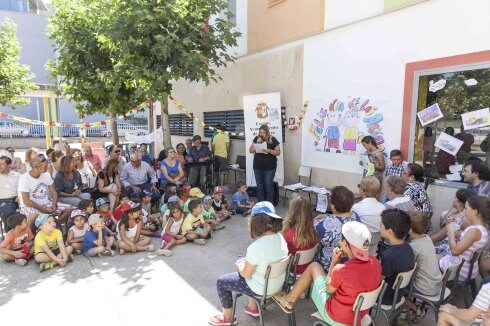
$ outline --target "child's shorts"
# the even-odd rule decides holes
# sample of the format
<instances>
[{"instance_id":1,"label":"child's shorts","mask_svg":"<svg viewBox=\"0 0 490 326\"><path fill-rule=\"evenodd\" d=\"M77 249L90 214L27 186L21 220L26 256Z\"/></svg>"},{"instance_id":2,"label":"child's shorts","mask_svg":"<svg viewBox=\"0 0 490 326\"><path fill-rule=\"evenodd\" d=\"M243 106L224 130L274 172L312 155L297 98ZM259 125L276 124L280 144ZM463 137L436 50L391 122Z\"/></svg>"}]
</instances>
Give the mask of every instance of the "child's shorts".
<instances>
[{"instance_id":1,"label":"child's shorts","mask_svg":"<svg viewBox=\"0 0 490 326\"><path fill-rule=\"evenodd\" d=\"M330 298L330 294L326 291L326 275L322 275L324 276L317 277L314 281L312 285L311 297L318 311L322 317L322 319L330 325L334 326L345 325L337 322L336 322L329 317L325 309L326 301Z\"/></svg>"},{"instance_id":2,"label":"child's shorts","mask_svg":"<svg viewBox=\"0 0 490 326\"><path fill-rule=\"evenodd\" d=\"M235 210L236 214L244 214L247 210L247 208L243 207L237 207Z\"/></svg>"},{"instance_id":3,"label":"child's shorts","mask_svg":"<svg viewBox=\"0 0 490 326\"><path fill-rule=\"evenodd\" d=\"M163 234L165 235L162 235L162 240L163 240L168 243L169 242L175 238L167 234Z\"/></svg>"}]
</instances>

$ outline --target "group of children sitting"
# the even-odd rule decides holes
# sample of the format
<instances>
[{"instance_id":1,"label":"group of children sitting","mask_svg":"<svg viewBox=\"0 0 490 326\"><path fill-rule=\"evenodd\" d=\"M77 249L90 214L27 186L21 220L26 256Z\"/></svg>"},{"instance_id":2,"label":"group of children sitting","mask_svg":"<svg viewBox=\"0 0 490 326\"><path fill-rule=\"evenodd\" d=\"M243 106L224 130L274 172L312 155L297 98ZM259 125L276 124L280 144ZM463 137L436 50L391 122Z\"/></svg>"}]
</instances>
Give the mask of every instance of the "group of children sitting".
<instances>
[{"instance_id":1,"label":"group of children sitting","mask_svg":"<svg viewBox=\"0 0 490 326\"><path fill-rule=\"evenodd\" d=\"M161 249L157 251L160 255L171 256L173 246L191 242L204 245L213 232L225 228L222 222L235 213L247 214L253 204L246 193L246 186L240 181L237 186L240 200L233 200L231 210L224 196L224 189L219 186L214 189L212 196L205 196L199 188L192 188L187 184L182 186L182 195L178 197L176 185L168 184L160 208L151 205L151 193L144 191L138 192L134 198L130 198L129 193L123 191L120 196L120 204L111 213L108 198L100 198L96 200L82 200L77 208L73 210L67 225L68 230L63 237L59 223L55 215L41 214L35 219L35 230L29 229L25 215L17 213L8 218L7 223L9 230L0 246L0 256L6 261L13 261L17 264L23 266L33 257L40 266L41 272L52 268L56 265L63 266L73 260L74 254L83 254L89 257L102 256L114 256L116 246L121 254L142 251L155 251L150 237L162 237Z\"/></svg>"}]
</instances>

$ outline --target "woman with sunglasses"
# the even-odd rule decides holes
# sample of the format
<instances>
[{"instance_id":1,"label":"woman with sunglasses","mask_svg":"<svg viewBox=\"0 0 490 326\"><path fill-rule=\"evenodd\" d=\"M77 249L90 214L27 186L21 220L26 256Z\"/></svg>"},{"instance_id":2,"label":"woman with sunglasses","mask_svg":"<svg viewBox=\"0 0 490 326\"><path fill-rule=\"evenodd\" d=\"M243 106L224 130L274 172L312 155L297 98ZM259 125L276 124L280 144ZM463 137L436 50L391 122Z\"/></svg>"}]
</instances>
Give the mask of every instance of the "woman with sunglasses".
<instances>
[{"instance_id":1,"label":"woman with sunglasses","mask_svg":"<svg viewBox=\"0 0 490 326\"><path fill-rule=\"evenodd\" d=\"M12 160L12 162L9 169L17 172L21 167L22 163L20 158L14 156L15 152L15 149L12 147L7 147L4 152L6 153L4 154Z\"/></svg>"}]
</instances>

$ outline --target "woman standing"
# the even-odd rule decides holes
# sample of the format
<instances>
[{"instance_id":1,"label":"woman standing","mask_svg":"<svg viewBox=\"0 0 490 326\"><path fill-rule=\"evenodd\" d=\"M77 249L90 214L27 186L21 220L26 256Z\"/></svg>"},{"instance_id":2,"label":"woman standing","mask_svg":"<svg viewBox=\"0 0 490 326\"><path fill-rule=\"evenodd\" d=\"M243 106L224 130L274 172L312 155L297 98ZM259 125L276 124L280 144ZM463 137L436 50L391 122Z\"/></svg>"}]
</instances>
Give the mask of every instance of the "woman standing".
<instances>
[{"instance_id":1,"label":"woman standing","mask_svg":"<svg viewBox=\"0 0 490 326\"><path fill-rule=\"evenodd\" d=\"M61 168L58 172L54 180L54 184L58 195L58 201L62 203L77 207L82 199L90 199L90 194L83 193L81 192L82 186L82 182L80 173L76 170L76 161L70 156L64 156L61 160Z\"/></svg>"},{"instance_id":2,"label":"woman standing","mask_svg":"<svg viewBox=\"0 0 490 326\"><path fill-rule=\"evenodd\" d=\"M185 177L188 174L185 167L186 158L187 154L185 145L183 143L179 143L176 147L177 152L176 155L176 159L180 161L179 162L183 170Z\"/></svg>"},{"instance_id":3,"label":"woman standing","mask_svg":"<svg viewBox=\"0 0 490 326\"><path fill-rule=\"evenodd\" d=\"M48 171L51 176L54 180L57 174L61 169L61 158L65 156L63 152L60 150L56 150L49 155L50 162L48 166Z\"/></svg>"},{"instance_id":4,"label":"woman standing","mask_svg":"<svg viewBox=\"0 0 490 326\"><path fill-rule=\"evenodd\" d=\"M410 197L416 208L428 218L432 217L432 207L427 193L424 186L424 173L423 168L419 165L414 163L410 163L405 167L403 175L403 179L407 184L406 189L404 195Z\"/></svg>"},{"instance_id":5,"label":"woman standing","mask_svg":"<svg viewBox=\"0 0 490 326\"><path fill-rule=\"evenodd\" d=\"M249 152L254 154L253 167L257 188L257 202L266 201L273 202L273 182L277 166L277 158L281 153L280 146L278 140L270 134L269 128L266 124L259 127L259 135L254 138L249 150ZM261 144L266 142L266 148L259 152L256 151L255 144Z\"/></svg>"},{"instance_id":6,"label":"woman standing","mask_svg":"<svg viewBox=\"0 0 490 326\"><path fill-rule=\"evenodd\" d=\"M102 197L108 197L110 204L110 210L113 211L119 201L119 196L121 192L122 188L121 182L119 176L119 161L116 159L110 159L105 167L97 174L95 187L92 193L92 199L95 200Z\"/></svg>"},{"instance_id":7,"label":"woman standing","mask_svg":"<svg viewBox=\"0 0 490 326\"><path fill-rule=\"evenodd\" d=\"M426 162L428 161L430 165L432 165L434 161L434 149L435 151L434 145L436 140L436 136L437 135L433 134L433 131L431 127L426 127L425 130L423 140L423 167L427 166Z\"/></svg>"},{"instance_id":8,"label":"woman standing","mask_svg":"<svg viewBox=\"0 0 490 326\"><path fill-rule=\"evenodd\" d=\"M20 158L14 156L15 152L15 149L12 147L7 147L5 150L5 155L11 158L12 162L10 166L10 170L16 171L20 170L22 163Z\"/></svg>"},{"instance_id":9,"label":"woman standing","mask_svg":"<svg viewBox=\"0 0 490 326\"><path fill-rule=\"evenodd\" d=\"M167 183L172 183L177 185L181 184L185 181L184 173L180 164L180 161L176 159L176 152L174 148L171 147L167 149L167 157L161 162L160 167L161 172L160 187L164 189Z\"/></svg>"},{"instance_id":10,"label":"woman standing","mask_svg":"<svg viewBox=\"0 0 490 326\"><path fill-rule=\"evenodd\" d=\"M383 152L379 150L377 144L375 140L372 136L365 136L361 141L362 145L366 150L366 154L368 158L370 163L374 165L374 174L369 174L368 170L366 175L374 175L376 177L381 180L382 175L385 168L385 164Z\"/></svg>"}]
</instances>

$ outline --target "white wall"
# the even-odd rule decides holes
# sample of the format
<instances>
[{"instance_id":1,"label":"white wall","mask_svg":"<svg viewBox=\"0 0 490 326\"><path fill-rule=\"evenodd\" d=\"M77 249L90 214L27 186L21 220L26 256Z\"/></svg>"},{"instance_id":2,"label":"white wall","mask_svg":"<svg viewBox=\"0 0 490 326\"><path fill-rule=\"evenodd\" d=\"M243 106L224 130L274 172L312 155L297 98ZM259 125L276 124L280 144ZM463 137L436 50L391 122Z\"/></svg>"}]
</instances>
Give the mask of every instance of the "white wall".
<instances>
[{"instance_id":1,"label":"white wall","mask_svg":"<svg viewBox=\"0 0 490 326\"><path fill-rule=\"evenodd\" d=\"M487 17L490 13L490 1L486 0L431 0L417 5L342 27L305 39L304 50L303 99L321 99L346 98L350 96L365 96L389 98L391 102L391 116L385 134L389 134L392 147L398 147L401 141L402 111L405 69L407 63L486 50L490 49L490 21ZM302 156L302 163L315 167L337 171L353 172L357 162L356 156L350 156L309 151L305 143L307 137L303 137ZM331 175L330 183L344 183L345 174ZM307 133L308 123L303 124L303 136ZM388 151L394 148L387 147Z\"/></svg>"}]
</instances>

